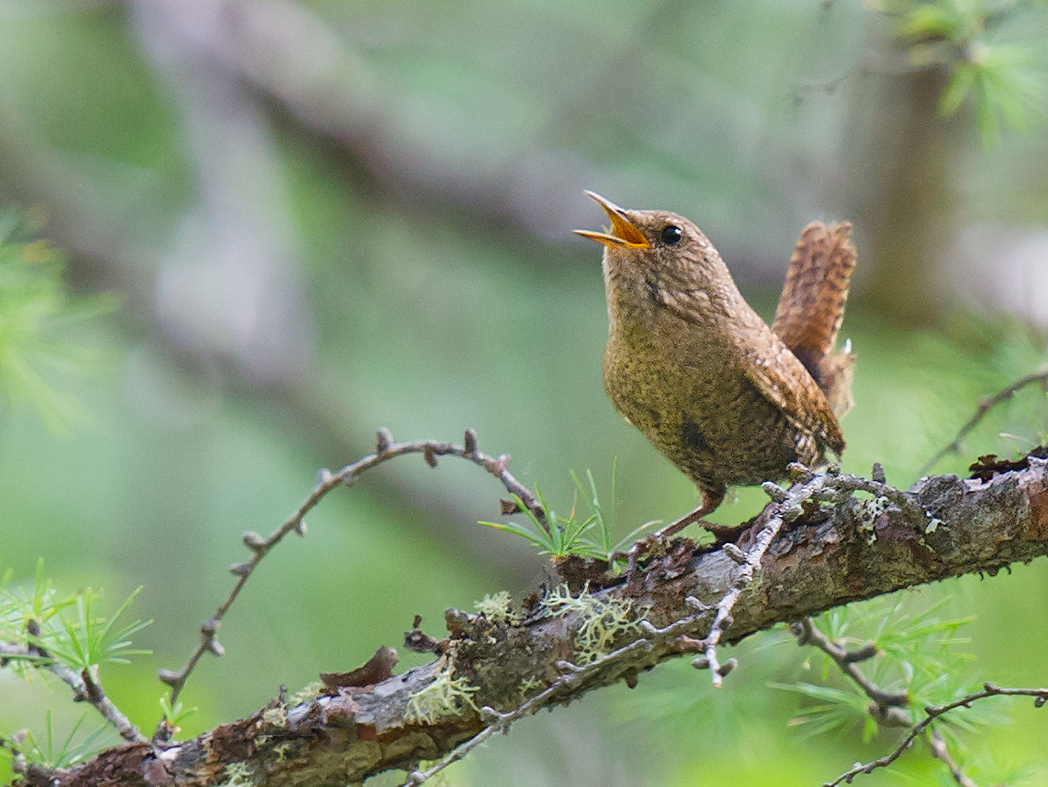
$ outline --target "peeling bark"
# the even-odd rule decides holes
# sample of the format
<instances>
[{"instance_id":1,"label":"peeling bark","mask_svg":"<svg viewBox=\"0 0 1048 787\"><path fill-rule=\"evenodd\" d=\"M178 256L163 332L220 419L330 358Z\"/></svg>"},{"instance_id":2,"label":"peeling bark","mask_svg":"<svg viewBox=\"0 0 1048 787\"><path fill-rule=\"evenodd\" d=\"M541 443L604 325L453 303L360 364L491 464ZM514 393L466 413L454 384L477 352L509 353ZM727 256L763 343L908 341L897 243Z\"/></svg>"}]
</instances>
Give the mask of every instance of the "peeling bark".
<instances>
[{"instance_id":1,"label":"peeling bark","mask_svg":"<svg viewBox=\"0 0 1048 787\"><path fill-rule=\"evenodd\" d=\"M557 616L539 605L516 625L448 609L446 653L433 662L367 687L332 689L335 694L288 708L276 701L252 715L161 751L141 742L114 748L71 770L25 774L19 785L67 787L193 787L233 782L263 787L289 786L340 787L390 769L413 769L420 760L438 759L497 724L495 715L474 710L485 707L504 714L553 687L529 712L572 701L588 691L635 677L665 660L695 651L693 638L706 635L712 622L685 599L715 604L733 584L738 563L727 550L698 547L687 539L675 539L666 553L652 558L627 582L623 576L590 583L599 599L628 599L651 626L617 643L615 653L581 669L565 663L579 660L573 637L581 620L577 613ZM925 477L895 501L852 494L830 505L810 503L799 518L779 533L763 557L760 576L740 595L722 641L737 642L778 622L789 622L855 601L971 572L994 575L1000 568L1048 554L1048 460L1030 458L1026 468L997 475L986 481L948 476ZM408 715L410 698L450 671L476 689L459 712L425 723ZM771 503L737 545L743 550L758 531ZM654 632L682 621L692 621L663 637Z\"/></svg>"}]
</instances>

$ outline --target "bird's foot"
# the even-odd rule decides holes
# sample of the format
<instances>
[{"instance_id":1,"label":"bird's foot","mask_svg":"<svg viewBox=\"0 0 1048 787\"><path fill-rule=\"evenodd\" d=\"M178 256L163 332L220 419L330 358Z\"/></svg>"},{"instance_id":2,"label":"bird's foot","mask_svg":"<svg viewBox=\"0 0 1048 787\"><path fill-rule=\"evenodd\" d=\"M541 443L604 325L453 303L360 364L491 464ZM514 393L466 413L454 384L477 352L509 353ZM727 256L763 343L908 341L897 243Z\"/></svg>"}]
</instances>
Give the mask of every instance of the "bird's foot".
<instances>
[{"instance_id":1,"label":"bird's foot","mask_svg":"<svg viewBox=\"0 0 1048 787\"><path fill-rule=\"evenodd\" d=\"M638 563L642 558L653 554L660 555L667 552L671 539L680 531L689 525L697 523L713 532L719 527L700 518L709 511L701 507L655 532L635 542L626 555L628 561L627 568L627 576L633 576Z\"/></svg>"},{"instance_id":2,"label":"bird's foot","mask_svg":"<svg viewBox=\"0 0 1048 787\"><path fill-rule=\"evenodd\" d=\"M627 560L627 576L634 576L639 560L652 554L665 554L668 550L670 540L679 532L691 524L697 524L711 533L714 537L714 547L718 548L728 543L735 543L749 527L751 523L745 523L734 526L721 525L706 521L702 517L714 509L703 506L655 532L636 542L626 554Z\"/></svg>"}]
</instances>

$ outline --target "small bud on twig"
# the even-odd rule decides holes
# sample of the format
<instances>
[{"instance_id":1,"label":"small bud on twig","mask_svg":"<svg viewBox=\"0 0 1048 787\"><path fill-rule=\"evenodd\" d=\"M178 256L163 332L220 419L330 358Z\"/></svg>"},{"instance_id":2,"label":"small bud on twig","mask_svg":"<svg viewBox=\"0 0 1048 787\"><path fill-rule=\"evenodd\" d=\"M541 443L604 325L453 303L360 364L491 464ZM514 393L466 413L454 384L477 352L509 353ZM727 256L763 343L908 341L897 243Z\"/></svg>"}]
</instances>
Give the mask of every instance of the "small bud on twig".
<instances>
[{"instance_id":1,"label":"small bud on twig","mask_svg":"<svg viewBox=\"0 0 1048 787\"><path fill-rule=\"evenodd\" d=\"M267 541L259 534L253 531L247 531L242 536L242 540L243 544L256 553L264 553L268 548Z\"/></svg>"},{"instance_id":2,"label":"small bud on twig","mask_svg":"<svg viewBox=\"0 0 1048 787\"><path fill-rule=\"evenodd\" d=\"M719 675L723 677L726 676L734 669L738 666L738 662L736 658L732 657L722 664L717 671Z\"/></svg>"}]
</instances>

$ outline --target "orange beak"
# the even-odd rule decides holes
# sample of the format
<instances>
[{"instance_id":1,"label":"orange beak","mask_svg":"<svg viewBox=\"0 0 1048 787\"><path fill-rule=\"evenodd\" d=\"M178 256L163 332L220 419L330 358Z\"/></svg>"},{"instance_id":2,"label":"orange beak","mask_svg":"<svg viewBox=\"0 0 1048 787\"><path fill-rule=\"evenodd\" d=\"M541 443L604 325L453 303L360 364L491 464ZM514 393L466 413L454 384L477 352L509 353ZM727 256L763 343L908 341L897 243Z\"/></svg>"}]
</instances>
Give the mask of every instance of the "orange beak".
<instances>
[{"instance_id":1,"label":"orange beak","mask_svg":"<svg viewBox=\"0 0 1048 787\"><path fill-rule=\"evenodd\" d=\"M623 209L592 191L583 192L602 206L611 221L612 225L608 231L603 233L584 230L574 230L575 234L585 237L609 247L636 248L649 248L650 244L643 234L631 223Z\"/></svg>"}]
</instances>

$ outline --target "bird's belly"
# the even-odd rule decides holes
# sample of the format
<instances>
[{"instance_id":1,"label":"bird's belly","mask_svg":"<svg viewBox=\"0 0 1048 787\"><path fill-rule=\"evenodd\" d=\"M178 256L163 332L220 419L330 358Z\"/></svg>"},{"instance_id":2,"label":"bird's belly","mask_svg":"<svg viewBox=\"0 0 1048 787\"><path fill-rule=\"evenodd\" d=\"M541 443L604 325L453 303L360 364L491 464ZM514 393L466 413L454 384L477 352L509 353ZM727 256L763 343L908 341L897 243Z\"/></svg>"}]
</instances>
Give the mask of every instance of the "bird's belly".
<instances>
[{"instance_id":1,"label":"bird's belly","mask_svg":"<svg viewBox=\"0 0 1048 787\"><path fill-rule=\"evenodd\" d=\"M680 365L647 353L609 353L605 359L605 388L616 409L630 423L641 431L654 446L698 485L746 485L785 478L789 462L815 464L821 457L813 435L792 425L783 412L760 393L744 374L724 369L722 363L705 366Z\"/></svg>"}]
</instances>

